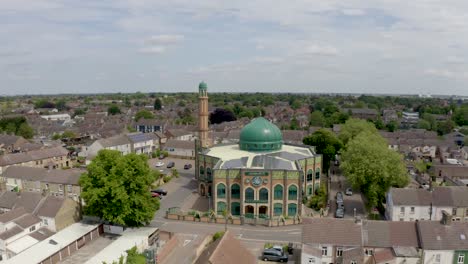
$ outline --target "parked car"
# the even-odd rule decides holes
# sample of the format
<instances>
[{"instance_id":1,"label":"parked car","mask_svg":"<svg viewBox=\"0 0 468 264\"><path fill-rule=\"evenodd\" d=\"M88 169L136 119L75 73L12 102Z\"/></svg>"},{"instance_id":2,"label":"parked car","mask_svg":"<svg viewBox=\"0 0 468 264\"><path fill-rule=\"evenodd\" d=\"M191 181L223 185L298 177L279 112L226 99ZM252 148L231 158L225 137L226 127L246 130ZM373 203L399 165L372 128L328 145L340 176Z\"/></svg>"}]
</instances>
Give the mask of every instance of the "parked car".
<instances>
[{"instance_id":1,"label":"parked car","mask_svg":"<svg viewBox=\"0 0 468 264\"><path fill-rule=\"evenodd\" d=\"M266 249L263 251L262 258L265 261L272 261L287 262L288 260L288 256L285 254L283 254L279 251L275 249Z\"/></svg>"},{"instance_id":2,"label":"parked car","mask_svg":"<svg viewBox=\"0 0 468 264\"><path fill-rule=\"evenodd\" d=\"M153 198L157 198L162 199L162 195L158 193L152 192L151 193L151 194Z\"/></svg>"},{"instance_id":3,"label":"parked car","mask_svg":"<svg viewBox=\"0 0 468 264\"><path fill-rule=\"evenodd\" d=\"M282 253L280 254L284 254L283 247L280 245L275 245L270 249L274 249L280 252Z\"/></svg>"},{"instance_id":4,"label":"parked car","mask_svg":"<svg viewBox=\"0 0 468 264\"><path fill-rule=\"evenodd\" d=\"M173 168L175 166L175 162L172 161L167 164L167 168Z\"/></svg>"},{"instance_id":5,"label":"parked car","mask_svg":"<svg viewBox=\"0 0 468 264\"><path fill-rule=\"evenodd\" d=\"M159 156L159 160L160 158L161 160L165 158L165 155L164 154L160 154Z\"/></svg>"},{"instance_id":6,"label":"parked car","mask_svg":"<svg viewBox=\"0 0 468 264\"><path fill-rule=\"evenodd\" d=\"M151 190L152 193L156 193L160 195L165 195L163 196L167 195L168 192L166 190L162 189L158 188L160 189Z\"/></svg>"},{"instance_id":7,"label":"parked car","mask_svg":"<svg viewBox=\"0 0 468 264\"><path fill-rule=\"evenodd\" d=\"M338 208L335 213L335 218L344 218L344 209L342 208Z\"/></svg>"},{"instance_id":8,"label":"parked car","mask_svg":"<svg viewBox=\"0 0 468 264\"><path fill-rule=\"evenodd\" d=\"M184 167L185 170L187 170L191 168L193 166L190 164L185 164Z\"/></svg>"},{"instance_id":9,"label":"parked car","mask_svg":"<svg viewBox=\"0 0 468 264\"><path fill-rule=\"evenodd\" d=\"M337 205L339 203L343 203L343 193L341 192L337 192L336 197L336 201Z\"/></svg>"},{"instance_id":10,"label":"parked car","mask_svg":"<svg viewBox=\"0 0 468 264\"><path fill-rule=\"evenodd\" d=\"M161 167L165 164L164 163L160 161L156 163L155 166L157 167Z\"/></svg>"},{"instance_id":11,"label":"parked car","mask_svg":"<svg viewBox=\"0 0 468 264\"><path fill-rule=\"evenodd\" d=\"M352 188L347 188L345 192L346 195L350 196L354 195L353 194Z\"/></svg>"}]
</instances>

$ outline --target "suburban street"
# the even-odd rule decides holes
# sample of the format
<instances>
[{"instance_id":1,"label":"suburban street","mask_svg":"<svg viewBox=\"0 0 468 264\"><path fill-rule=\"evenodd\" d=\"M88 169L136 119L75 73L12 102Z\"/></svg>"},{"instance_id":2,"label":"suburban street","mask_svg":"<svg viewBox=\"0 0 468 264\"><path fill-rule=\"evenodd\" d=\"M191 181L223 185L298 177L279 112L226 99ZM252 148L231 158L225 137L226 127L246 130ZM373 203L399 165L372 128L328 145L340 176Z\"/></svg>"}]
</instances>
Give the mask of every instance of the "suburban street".
<instances>
[{"instance_id":1,"label":"suburban street","mask_svg":"<svg viewBox=\"0 0 468 264\"><path fill-rule=\"evenodd\" d=\"M340 191L343 193L345 210L345 214L344 218L354 218L354 209L356 209L356 216L361 217L366 217L364 202L361 194L358 190L353 190L353 194L351 196L345 195L345 190L351 186L346 180L344 176L340 175L332 175L331 178L330 202L330 208L329 217L334 217L336 209L336 193Z\"/></svg>"}]
</instances>

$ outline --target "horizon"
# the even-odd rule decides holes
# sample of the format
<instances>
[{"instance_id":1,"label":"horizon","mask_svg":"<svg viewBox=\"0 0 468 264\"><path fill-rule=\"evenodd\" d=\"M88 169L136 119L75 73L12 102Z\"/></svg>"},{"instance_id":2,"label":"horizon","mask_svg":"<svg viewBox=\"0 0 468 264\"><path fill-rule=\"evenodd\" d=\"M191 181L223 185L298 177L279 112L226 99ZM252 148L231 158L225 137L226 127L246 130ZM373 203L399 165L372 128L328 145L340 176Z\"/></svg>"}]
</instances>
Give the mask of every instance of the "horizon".
<instances>
[{"instance_id":1,"label":"horizon","mask_svg":"<svg viewBox=\"0 0 468 264\"><path fill-rule=\"evenodd\" d=\"M280 1L273 3L261 1L192 1L184 0L173 2L123 0L119 1L71 1L38 0L33 3L26 0L4 0L0 6L0 94L5 95L36 94L145 92L157 91L193 92L200 79L208 79L211 87L220 87L217 92L247 92L253 90L267 93L290 92L298 93L409 94L432 94L468 96L468 27L464 10L468 10L468 1L413 1L410 5L404 1L314 1Z\"/></svg>"}]
</instances>

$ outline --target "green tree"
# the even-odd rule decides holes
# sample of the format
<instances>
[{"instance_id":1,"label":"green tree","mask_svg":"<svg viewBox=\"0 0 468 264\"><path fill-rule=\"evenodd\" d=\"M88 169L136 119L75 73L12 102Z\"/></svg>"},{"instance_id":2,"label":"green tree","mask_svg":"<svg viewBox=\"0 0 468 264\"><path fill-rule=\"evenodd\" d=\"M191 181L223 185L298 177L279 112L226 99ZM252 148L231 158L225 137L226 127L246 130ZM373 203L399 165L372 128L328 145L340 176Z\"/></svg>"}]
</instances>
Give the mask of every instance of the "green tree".
<instances>
[{"instance_id":1,"label":"green tree","mask_svg":"<svg viewBox=\"0 0 468 264\"><path fill-rule=\"evenodd\" d=\"M153 218L154 214L159 208L159 204L158 199L153 199L149 191L152 184L155 180L154 176L147 163L147 158L143 155L132 154L124 155L117 151L111 150L100 150L87 169L88 170L80 179L80 184L82 188L82 197L85 202L84 212L89 215L97 216L111 223L134 227L141 226L149 223Z\"/></svg>"},{"instance_id":2,"label":"green tree","mask_svg":"<svg viewBox=\"0 0 468 264\"><path fill-rule=\"evenodd\" d=\"M467 126L468 124L468 105L462 105L462 106L456 109L453 115L453 120L457 125L462 126Z\"/></svg>"},{"instance_id":3,"label":"green tree","mask_svg":"<svg viewBox=\"0 0 468 264\"><path fill-rule=\"evenodd\" d=\"M336 137L334 133L328 130L324 129L319 129L312 134L308 136L303 139L303 143L307 145L315 146L317 153L322 154L323 156L323 171L328 172L330 165L330 161L334 160L335 156L338 152L343 146L343 145L340 139Z\"/></svg>"},{"instance_id":4,"label":"green tree","mask_svg":"<svg viewBox=\"0 0 468 264\"><path fill-rule=\"evenodd\" d=\"M61 136L62 139L66 138L69 139L75 138L77 137L76 133L75 133L72 131L66 130L68 131L64 131L64 132Z\"/></svg>"},{"instance_id":5,"label":"green tree","mask_svg":"<svg viewBox=\"0 0 468 264\"><path fill-rule=\"evenodd\" d=\"M386 126L386 127L389 132L394 132L396 131L398 127L398 123L395 121L393 120L389 122Z\"/></svg>"},{"instance_id":6,"label":"green tree","mask_svg":"<svg viewBox=\"0 0 468 264\"><path fill-rule=\"evenodd\" d=\"M347 120L345 124L341 127L341 131L340 132L339 137L343 143L344 144L346 145L347 143L358 135L362 132L366 131L372 133L377 134L377 130L374 125L373 123L360 119L356 119L350 118L352 119Z\"/></svg>"},{"instance_id":7,"label":"green tree","mask_svg":"<svg viewBox=\"0 0 468 264\"><path fill-rule=\"evenodd\" d=\"M26 123L22 123L19 127L17 133L18 136L21 136L27 139L31 139L34 135L34 130Z\"/></svg>"},{"instance_id":8,"label":"green tree","mask_svg":"<svg viewBox=\"0 0 468 264\"><path fill-rule=\"evenodd\" d=\"M125 252L127 252L126 261L125 263L128 264L146 264L146 257L142 254L140 252L139 254L136 246L135 246L130 249Z\"/></svg>"},{"instance_id":9,"label":"green tree","mask_svg":"<svg viewBox=\"0 0 468 264\"><path fill-rule=\"evenodd\" d=\"M455 123L451 120L447 120L445 121L441 121L437 122L437 130L438 135L444 135L450 133L454 129L455 125Z\"/></svg>"},{"instance_id":10,"label":"green tree","mask_svg":"<svg viewBox=\"0 0 468 264\"><path fill-rule=\"evenodd\" d=\"M162 106L162 103L160 98L156 98L154 102L154 110L161 110Z\"/></svg>"},{"instance_id":11,"label":"green tree","mask_svg":"<svg viewBox=\"0 0 468 264\"><path fill-rule=\"evenodd\" d=\"M318 111L315 111L310 114L309 121L310 126L313 126L324 127L325 123L325 118L322 112Z\"/></svg>"},{"instance_id":12,"label":"green tree","mask_svg":"<svg viewBox=\"0 0 468 264\"><path fill-rule=\"evenodd\" d=\"M5 132L8 134L16 134L17 127L16 126L14 123L8 123L6 127L5 128Z\"/></svg>"},{"instance_id":13,"label":"green tree","mask_svg":"<svg viewBox=\"0 0 468 264\"><path fill-rule=\"evenodd\" d=\"M423 119L419 120L418 124L418 128L422 129L431 130L431 124L426 120Z\"/></svg>"},{"instance_id":14,"label":"green tree","mask_svg":"<svg viewBox=\"0 0 468 264\"><path fill-rule=\"evenodd\" d=\"M108 112L111 116L112 115L120 114L121 112L120 108L115 104L112 104L112 105L108 107Z\"/></svg>"},{"instance_id":15,"label":"green tree","mask_svg":"<svg viewBox=\"0 0 468 264\"><path fill-rule=\"evenodd\" d=\"M297 117L293 117L291 120L291 122L289 128L292 130L299 130L300 128L298 120L295 118Z\"/></svg>"},{"instance_id":16,"label":"green tree","mask_svg":"<svg viewBox=\"0 0 468 264\"><path fill-rule=\"evenodd\" d=\"M153 113L147 110L141 110L137 112L135 116L135 120L137 121L142 118L145 119L153 119L154 117Z\"/></svg>"},{"instance_id":17,"label":"green tree","mask_svg":"<svg viewBox=\"0 0 468 264\"><path fill-rule=\"evenodd\" d=\"M373 122L376 128L379 129L379 130L384 128L384 124L382 120L379 118L374 121Z\"/></svg>"},{"instance_id":18,"label":"green tree","mask_svg":"<svg viewBox=\"0 0 468 264\"><path fill-rule=\"evenodd\" d=\"M400 155L395 151L388 149L387 143L379 134L368 131L360 133L348 142L346 149L341 156L342 160L340 166L345 176L355 189L360 189L367 199L368 206L373 207L379 205L383 202L386 193L390 187L404 187L409 183L409 179L406 168Z\"/></svg>"}]
</instances>

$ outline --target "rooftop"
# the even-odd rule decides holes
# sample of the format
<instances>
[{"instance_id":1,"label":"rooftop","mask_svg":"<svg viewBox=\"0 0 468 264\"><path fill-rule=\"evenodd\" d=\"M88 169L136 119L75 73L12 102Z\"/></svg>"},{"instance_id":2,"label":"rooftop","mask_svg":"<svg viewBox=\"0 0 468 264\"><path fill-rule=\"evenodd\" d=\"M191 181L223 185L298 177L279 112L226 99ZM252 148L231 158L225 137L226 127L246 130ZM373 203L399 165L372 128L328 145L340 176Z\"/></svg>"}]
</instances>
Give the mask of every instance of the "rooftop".
<instances>
[{"instance_id":1,"label":"rooftop","mask_svg":"<svg viewBox=\"0 0 468 264\"><path fill-rule=\"evenodd\" d=\"M222 160L222 164L217 165L216 169L243 168L273 169L296 170L298 169L294 161L298 160L313 157L313 153L309 148L289 145L283 145L282 149L265 152L256 152L241 150L237 144L231 144L227 145L221 145L210 148L204 153L207 155L219 158Z\"/></svg>"}]
</instances>

